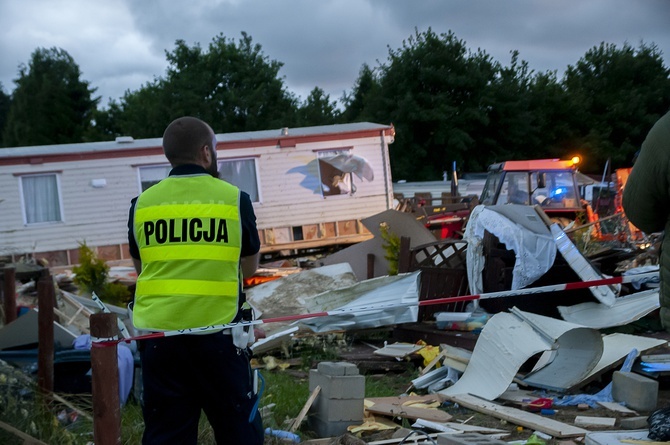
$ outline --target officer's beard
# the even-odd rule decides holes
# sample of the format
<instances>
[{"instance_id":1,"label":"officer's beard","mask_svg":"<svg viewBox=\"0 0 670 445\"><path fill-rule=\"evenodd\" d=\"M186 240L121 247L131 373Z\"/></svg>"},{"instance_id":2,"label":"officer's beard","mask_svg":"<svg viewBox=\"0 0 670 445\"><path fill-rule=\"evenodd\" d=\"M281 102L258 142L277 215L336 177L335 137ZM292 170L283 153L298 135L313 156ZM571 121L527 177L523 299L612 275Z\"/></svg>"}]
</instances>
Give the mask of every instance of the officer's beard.
<instances>
[{"instance_id":1,"label":"officer's beard","mask_svg":"<svg viewBox=\"0 0 670 445\"><path fill-rule=\"evenodd\" d=\"M212 157L212 160L209 166L206 170L209 174L216 178L219 178L218 165L217 159L215 153L214 153Z\"/></svg>"}]
</instances>

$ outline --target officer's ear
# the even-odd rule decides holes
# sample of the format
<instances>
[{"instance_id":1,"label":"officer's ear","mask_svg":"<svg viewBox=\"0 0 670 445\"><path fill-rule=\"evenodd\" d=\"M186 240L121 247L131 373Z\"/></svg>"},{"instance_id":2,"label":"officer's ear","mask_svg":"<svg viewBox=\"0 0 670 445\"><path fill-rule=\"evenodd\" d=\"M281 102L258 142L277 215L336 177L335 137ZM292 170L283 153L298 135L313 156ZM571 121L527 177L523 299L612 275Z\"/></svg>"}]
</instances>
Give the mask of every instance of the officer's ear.
<instances>
[{"instance_id":1,"label":"officer's ear","mask_svg":"<svg viewBox=\"0 0 670 445\"><path fill-rule=\"evenodd\" d=\"M198 155L202 165L207 166L208 166L212 163L213 157L212 151L210 146L208 145L203 145L200 149Z\"/></svg>"}]
</instances>

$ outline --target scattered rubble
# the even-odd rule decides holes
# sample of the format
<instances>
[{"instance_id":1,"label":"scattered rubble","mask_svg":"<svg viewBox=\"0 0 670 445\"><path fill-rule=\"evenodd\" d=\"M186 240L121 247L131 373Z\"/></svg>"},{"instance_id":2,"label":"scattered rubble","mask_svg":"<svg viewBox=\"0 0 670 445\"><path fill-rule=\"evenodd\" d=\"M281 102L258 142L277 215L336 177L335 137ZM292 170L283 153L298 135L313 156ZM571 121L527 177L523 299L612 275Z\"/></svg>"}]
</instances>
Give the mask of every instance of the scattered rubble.
<instances>
[{"instance_id":1,"label":"scattered rubble","mask_svg":"<svg viewBox=\"0 0 670 445\"><path fill-rule=\"evenodd\" d=\"M653 250L631 245L597 249L597 258L580 251L578 242L557 225L547 224L537 207L513 206L478 207L472 212L462 240L438 240L410 214L389 211L366 220L375 238L327 257L310 259L299 266L286 261L267 264L254 278L246 281L248 300L256 310L258 341L251 347L257 358L254 365L273 372L291 367L291 361L279 359L296 339L383 329L391 337L400 325L415 338L408 342L390 337L384 343L360 345L357 359L340 346L340 360L357 368L355 374L373 372L370 363L376 361L380 375L398 366L420 368L419 377L407 381L407 391L392 398L343 397L326 383L342 376L331 376L310 388L310 398L287 426L288 433L321 431L325 437L302 442L315 444L354 443L382 444L401 443L453 443L443 440L448 435L479 434L487 440L538 444L568 440L603 444L626 437L616 429L646 424L629 420L649 415L652 409L641 410L622 405L611 390L614 372L632 373L658 383L654 408L670 403L663 379L670 372L669 335L654 330L616 331L656 317L658 306L658 280L649 279L658 269ZM56 349L66 350L78 336L88 334L90 315L101 310L92 299L78 295L69 272L53 276L56 287ZM37 305L35 278L22 278L16 281L16 304L20 314L16 321L0 328L0 359L11 356L14 351L37 346ZM520 291L561 283L595 280L609 277L597 267L607 249L620 259L608 268L622 276L639 274L640 280L587 288L575 299L569 290L521 295ZM386 224L400 238L408 238L404 248L397 252L400 274L388 276L388 246L379 237L379 224ZM111 278L132 287L135 277L131 268L118 267ZM134 336L126 308L108 305ZM461 348L466 337L472 340L473 348ZM344 420L324 408L348 414ZM426 331L441 341L427 341ZM272 406L260 407L267 414ZM261 323L276 318L282 322ZM634 440L645 440L637 432ZM328 372L339 372L335 365Z\"/></svg>"}]
</instances>

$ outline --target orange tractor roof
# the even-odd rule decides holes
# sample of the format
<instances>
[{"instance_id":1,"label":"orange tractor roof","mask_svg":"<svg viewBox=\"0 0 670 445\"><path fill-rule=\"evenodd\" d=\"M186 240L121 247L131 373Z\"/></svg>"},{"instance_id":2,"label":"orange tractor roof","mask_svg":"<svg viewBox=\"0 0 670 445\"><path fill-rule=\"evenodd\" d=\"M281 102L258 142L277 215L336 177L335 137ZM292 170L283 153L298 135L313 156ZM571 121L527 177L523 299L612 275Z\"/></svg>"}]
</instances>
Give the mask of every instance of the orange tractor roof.
<instances>
[{"instance_id":1,"label":"orange tractor roof","mask_svg":"<svg viewBox=\"0 0 670 445\"><path fill-rule=\"evenodd\" d=\"M508 161L491 166L490 170L519 171L531 171L554 170L569 170L574 168L575 164L572 160L546 159L542 159L540 160L520 160Z\"/></svg>"}]
</instances>

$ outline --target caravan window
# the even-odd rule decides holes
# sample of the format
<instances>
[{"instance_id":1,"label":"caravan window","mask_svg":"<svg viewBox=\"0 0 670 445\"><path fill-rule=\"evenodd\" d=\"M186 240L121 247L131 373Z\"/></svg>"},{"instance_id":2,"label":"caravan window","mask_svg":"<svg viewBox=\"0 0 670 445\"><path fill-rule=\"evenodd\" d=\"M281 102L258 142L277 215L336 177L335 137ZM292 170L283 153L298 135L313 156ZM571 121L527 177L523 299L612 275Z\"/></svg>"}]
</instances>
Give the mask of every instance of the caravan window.
<instances>
[{"instance_id":1,"label":"caravan window","mask_svg":"<svg viewBox=\"0 0 670 445\"><path fill-rule=\"evenodd\" d=\"M260 202L259 190L257 177L257 170L255 158L247 158L245 159L228 159L220 160L218 165L219 175L220 178L236 186L241 190L249 194L252 202Z\"/></svg>"},{"instance_id":2,"label":"caravan window","mask_svg":"<svg viewBox=\"0 0 670 445\"><path fill-rule=\"evenodd\" d=\"M355 181L359 183L365 181L370 182L374 180L374 172L371 166L365 158L353 154L351 149L338 149L336 150L325 150L317 151L318 170L322 195L324 196L343 195L355 195L357 188Z\"/></svg>"},{"instance_id":3,"label":"caravan window","mask_svg":"<svg viewBox=\"0 0 670 445\"><path fill-rule=\"evenodd\" d=\"M140 167L139 169L140 189L142 192L159 182L163 179L168 176L171 169L171 165L167 164L165 165L154 166Z\"/></svg>"},{"instance_id":4,"label":"caravan window","mask_svg":"<svg viewBox=\"0 0 670 445\"><path fill-rule=\"evenodd\" d=\"M255 158L247 158L245 159L228 159L220 160L218 164L219 177L236 186L250 195L252 202L259 202L260 199ZM139 167L140 185L141 191L144 191L168 176L171 169L170 165L166 164L164 165Z\"/></svg>"},{"instance_id":5,"label":"caravan window","mask_svg":"<svg viewBox=\"0 0 670 445\"><path fill-rule=\"evenodd\" d=\"M20 189L22 198L23 214L24 223L29 224L50 223L63 221L62 207L62 199L60 191L60 184L59 175L55 173L48 173L50 174L26 175L20 177Z\"/></svg>"}]
</instances>

